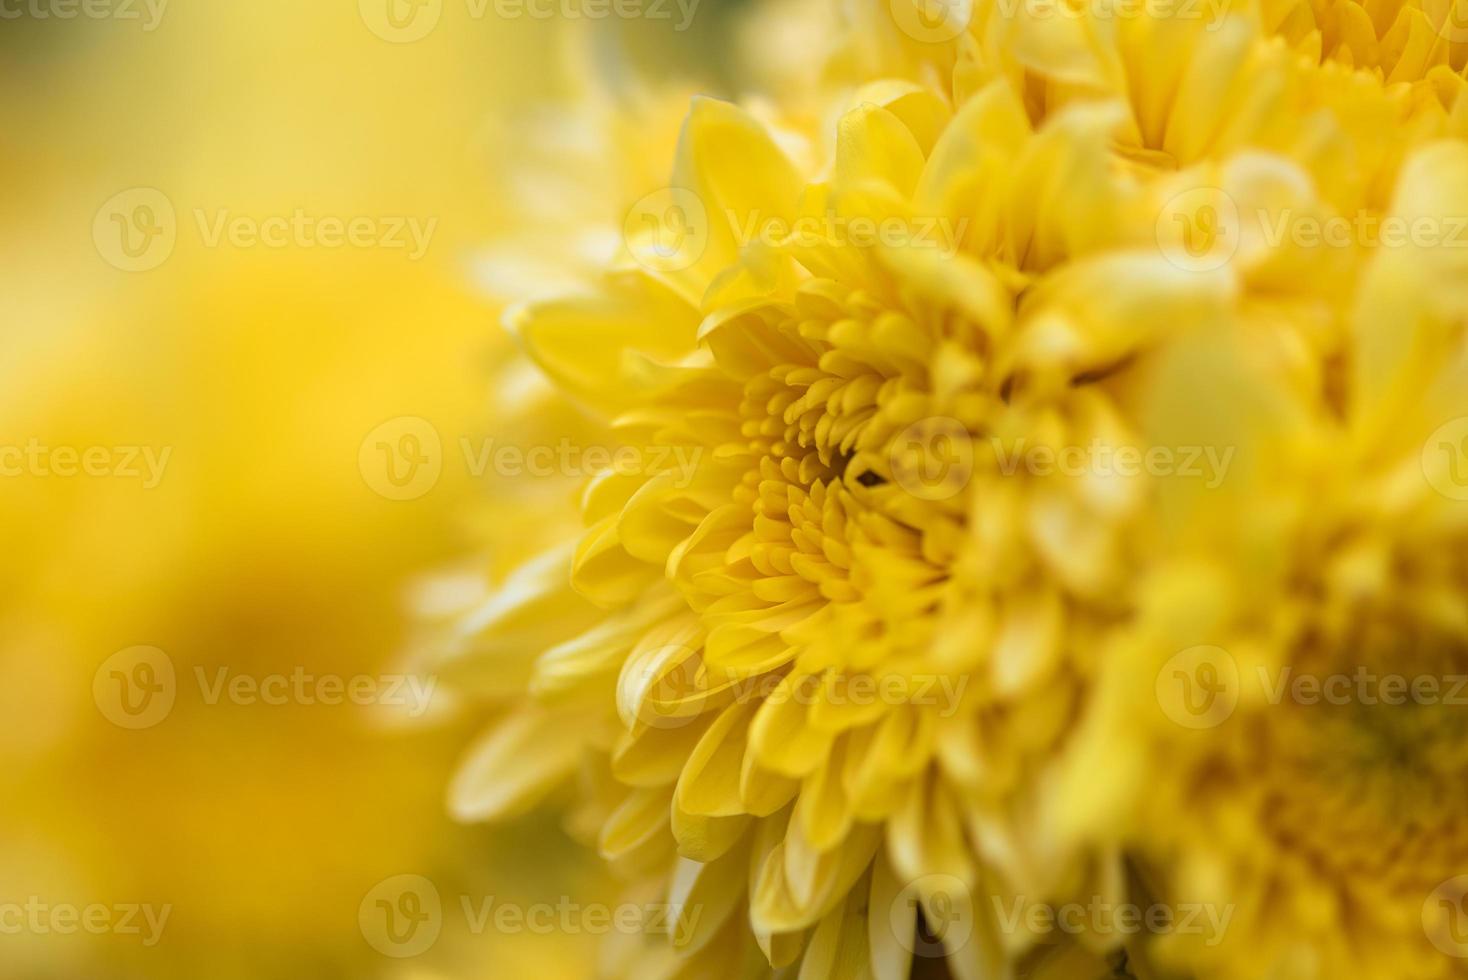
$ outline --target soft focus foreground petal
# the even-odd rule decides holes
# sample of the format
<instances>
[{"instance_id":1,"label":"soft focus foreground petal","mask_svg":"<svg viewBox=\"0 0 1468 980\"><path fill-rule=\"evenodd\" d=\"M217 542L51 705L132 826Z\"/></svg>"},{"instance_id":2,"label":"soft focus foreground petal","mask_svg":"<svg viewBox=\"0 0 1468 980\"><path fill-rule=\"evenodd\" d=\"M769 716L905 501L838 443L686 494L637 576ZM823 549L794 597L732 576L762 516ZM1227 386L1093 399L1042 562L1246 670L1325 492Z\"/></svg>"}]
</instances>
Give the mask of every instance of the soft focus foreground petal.
<instances>
[{"instance_id":1,"label":"soft focus foreground petal","mask_svg":"<svg viewBox=\"0 0 1468 980\"><path fill-rule=\"evenodd\" d=\"M533 807L572 773L584 750L585 734L566 716L530 707L517 711L488 728L466 751L449 790L449 809L456 819L464 821L492 820L518 815Z\"/></svg>"}]
</instances>

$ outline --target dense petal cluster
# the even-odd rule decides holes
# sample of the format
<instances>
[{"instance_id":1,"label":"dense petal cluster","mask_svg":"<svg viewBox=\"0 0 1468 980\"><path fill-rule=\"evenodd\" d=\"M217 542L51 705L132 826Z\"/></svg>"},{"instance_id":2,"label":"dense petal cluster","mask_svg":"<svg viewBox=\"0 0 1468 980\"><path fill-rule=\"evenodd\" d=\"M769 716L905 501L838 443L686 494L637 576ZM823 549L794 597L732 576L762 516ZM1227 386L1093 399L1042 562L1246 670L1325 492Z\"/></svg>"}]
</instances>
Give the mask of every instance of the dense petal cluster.
<instances>
[{"instance_id":1,"label":"dense petal cluster","mask_svg":"<svg viewBox=\"0 0 1468 980\"><path fill-rule=\"evenodd\" d=\"M682 123L667 187L632 186L618 253L576 289L521 304L507 318L537 376L531 412L496 420L503 430L603 441L608 458L569 505L560 494L519 502L503 551L537 550L459 623L443 668L496 711L456 777L451 804L464 819L510 817L554 797L570 801L570 822L643 893L676 909L670 943L629 943L616 960L631 973L903 977L934 957L954 976L1441 977L1468 975L1468 708L1445 696L1468 667L1468 38L1459 1L1192 4L969 0L933 9L895 0L843 10L817 71L743 105L697 98ZM1394 675L1440 687L1387 699L1373 685Z\"/></svg>"}]
</instances>

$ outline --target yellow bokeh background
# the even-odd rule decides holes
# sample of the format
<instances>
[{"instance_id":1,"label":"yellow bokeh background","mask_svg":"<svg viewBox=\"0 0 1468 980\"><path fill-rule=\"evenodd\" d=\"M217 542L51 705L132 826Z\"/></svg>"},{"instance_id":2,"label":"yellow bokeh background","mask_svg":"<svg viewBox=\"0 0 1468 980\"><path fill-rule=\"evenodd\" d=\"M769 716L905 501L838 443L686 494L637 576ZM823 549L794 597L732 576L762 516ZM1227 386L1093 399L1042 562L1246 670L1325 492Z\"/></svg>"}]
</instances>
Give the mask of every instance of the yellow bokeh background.
<instances>
[{"instance_id":1,"label":"yellow bokeh background","mask_svg":"<svg viewBox=\"0 0 1468 980\"><path fill-rule=\"evenodd\" d=\"M56 16L77 6L26 0L0 21L3 330L0 334L0 447L137 448L170 455L156 486L123 474L66 476L29 469L0 478L8 557L0 566L0 809L0 907L167 905L167 923L155 945L134 934L0 929L0 978L483 976L519 969L576 977L593 971L594 936L473 935L453 908L462 896L553 902L568 892L594 898L604 885L553 822L541 818L494 831L453 826L443 814L443 785L473 724L440 705L418 719L378 706L208 701L198 676L388 675L413 643L409 583L468 554L478 484L450 447L483 430L491 365L503 354L497 307L474 286L475 252L510 219L509 193L492 176L509 118L553 93L556 23L469 17L467 6L446 4L438 27L413 44L374 35L355 0L170 3L153 30L143 3L102 5L112 16ZM375 247L211 243L203 228L223 215L253 222L296 214L435 221L427 254ZM380 955L358 929L358 905L379 880L407 873L429 876L445 897L445 933L432 950L408 962ZM362 473L358 449L375 426L403 415L426 419L445 440L443 472L431 491L410 501L385 499ZM93 677L107 658L139 644L164 650L177 670L177 702L163 722L137 731L114 726L94 702ZM177 243L165 262L144 272L117 269L93 233L99 207L131 187L160 191L176 211Z\"/></svg>"}]
</instances>

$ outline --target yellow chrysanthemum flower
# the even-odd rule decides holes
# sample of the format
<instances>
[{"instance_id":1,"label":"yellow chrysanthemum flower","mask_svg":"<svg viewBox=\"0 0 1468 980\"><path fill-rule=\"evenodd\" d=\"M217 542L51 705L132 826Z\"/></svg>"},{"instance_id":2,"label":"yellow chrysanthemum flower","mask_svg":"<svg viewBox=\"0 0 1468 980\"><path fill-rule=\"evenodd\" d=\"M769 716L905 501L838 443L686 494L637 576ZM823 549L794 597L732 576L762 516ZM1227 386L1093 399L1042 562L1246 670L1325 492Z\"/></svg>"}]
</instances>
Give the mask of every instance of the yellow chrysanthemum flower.
<instances>
[{"instance_id":1,"label":"yellow chrysanthemum flower","mask_svg":"<svg viewBox=\"0 0 1468 980\"><path fill-rule=\"evenodd\" d=\"M631 203L617 256L583 288L519 305L507 322L580 439L607 439L599 463L563 455L556 472L581 475L580 532L539 550L462 621L445 669L500 710L459 771L450 802L465 820L515 816L575 784L571 824L635 883L674 908L668 945L619 949L614 969L707 975L902 976L934 956L955 976L1435 977L1463 973L1453 878L1468 871L1459 720L1446 704L1312 710L1252 681L1263 672L1395 669L1442 677L1468 658L1468 504L1468 340L1468 132L1458 8L1445 4L976 2L934 9L898 0L854 8L815 73L771 72L784 82L743 105L698 98L680 128L670 184ZM510 532L523 540L563 526L565 511Z\"/></svg>"},{"instance_id":2,"label":"yellow chrysanthemum flower","mask_svg":"<svg viewBox=\"0 0 1468 980\"><path fill-rule=\"evenodd\" d=\"M1192 527L1142 592L1141 616L1113 646L1113 671L1082 744L1097 758L1145 758L1167 777L1112 767L1103 786L1081 760L1066 778L1067 812L1093 807L1110 814L1157 889L1229 909L1233 922L1225 935L1168 938L1155 953L1184 976L1452 977L1468 970L1463 900L1468 890L1468 825L1464 824L1465 707L1468 703L1468 567L1464 563L1468 518L1468 372L1463 329L1468 310L1468 252L1409 244L1363 260L1360 281L1349 284L1343 350L1306 389L1272 388L1273 404L1259 404L1260 376L1234 367L1259 351L1236 349L1203 377L1207 396L1242 408L1227 439L1255 447L1257 470L1243 476L1237 502L1175 500ZM1468 147L1442 141L1411 156L1383 222L1434 222L1468 213Z\"/></svg>"}]
</instances>

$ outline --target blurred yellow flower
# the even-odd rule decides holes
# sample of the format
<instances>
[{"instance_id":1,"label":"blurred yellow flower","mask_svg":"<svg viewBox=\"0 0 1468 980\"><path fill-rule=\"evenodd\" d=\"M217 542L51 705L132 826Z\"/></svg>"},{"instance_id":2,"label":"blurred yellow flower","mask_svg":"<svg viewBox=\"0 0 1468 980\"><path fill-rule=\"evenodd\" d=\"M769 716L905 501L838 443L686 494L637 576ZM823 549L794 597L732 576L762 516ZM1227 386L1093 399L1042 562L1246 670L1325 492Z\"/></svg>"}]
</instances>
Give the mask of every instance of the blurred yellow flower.
<instances>
[{"instance_id":1,"label":"blurred yellow flower","mask_svg":"<svg viewBox=\"0 0 1468 980\"><path fill-rule=\"evenodd\" d=\"M526 77L546 39L526 24L439 33L415 47L392 47L367 30L354 4L263 3L168 4L156 32L142 29L147 3L7 3L0 12L6 202L0 280L5 309L0 376L0 498L8 534L0 613L1 794L6 826L0 856L0 976L33 978L390 976L398 964L364 942L355 910L375 881L409 869L488 892L481 868L463 872L462 849L475 846L502 896L565 865L556 838L506 835L484 847L443 818L441 785L462 733L453 727L405 726L391 708L287 691L289 703L233 697L217 678L267 685L305 675L329 684L400 673L403 569L437 565L456 552L469 481L451 465L433 492L409 504L380 497L357 462L362 437L385 419L413 412L433 421L451 448L480 407L480 376L464 364L488 346L481 324L494 313L464 280L464 256L503 209L479 186L480 163L467 135L490 108L536 95L541 83ZM378 225L399 216L436 229L426 255L301 239L238 248L210 234L221 220L263 223L299 213ZM171 201L177 224L173 250L146 270L128 271L98 229L117 231L111 201L141 186ZM128 728L106 701L115 656L144 644L170 657L176 697ZM585 969L587 949L562 942L532 955L525 937L505 941L548 975ZM517 871L526 842L541 847L533 868ZM104 450L102 476L83 468L92 450ZM105 929L81 920L100 909Z\"/></svg>"}]
</instances>

